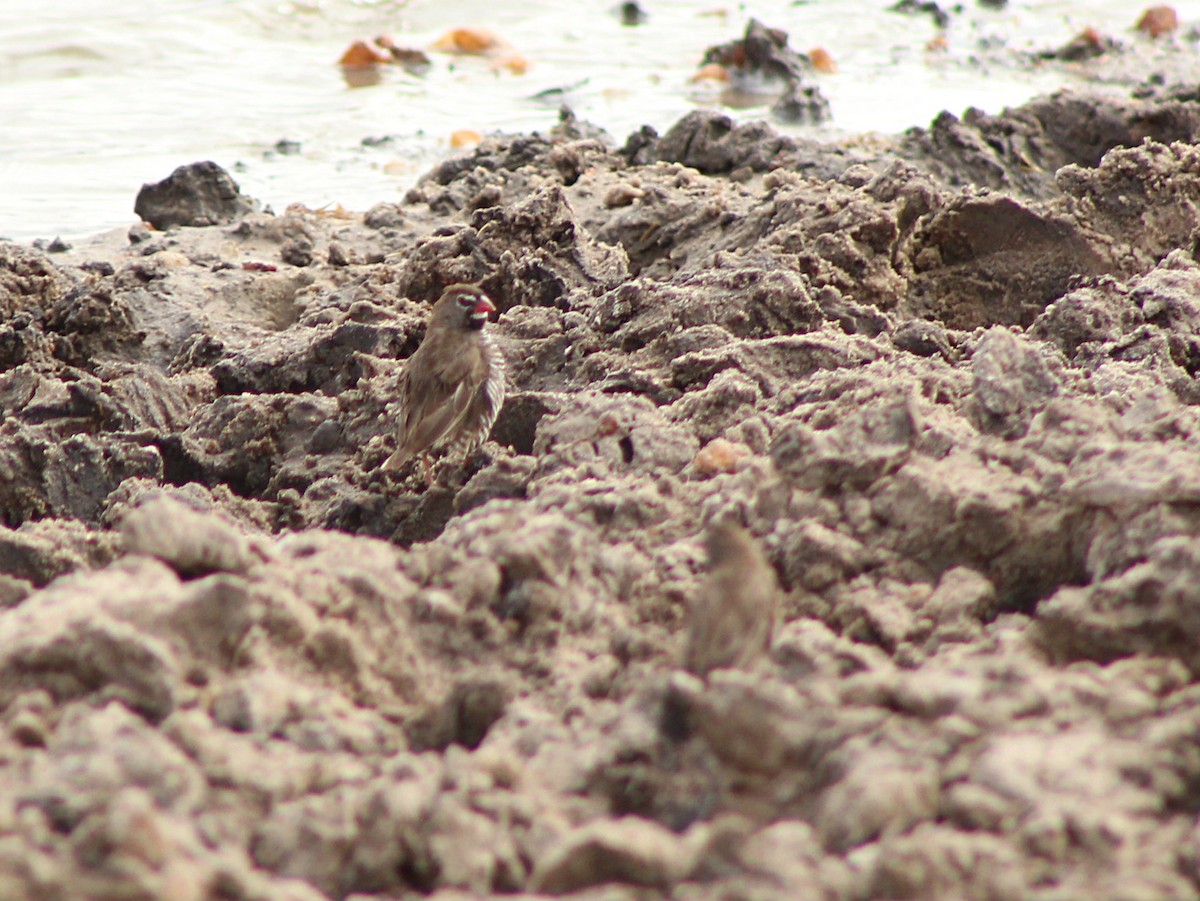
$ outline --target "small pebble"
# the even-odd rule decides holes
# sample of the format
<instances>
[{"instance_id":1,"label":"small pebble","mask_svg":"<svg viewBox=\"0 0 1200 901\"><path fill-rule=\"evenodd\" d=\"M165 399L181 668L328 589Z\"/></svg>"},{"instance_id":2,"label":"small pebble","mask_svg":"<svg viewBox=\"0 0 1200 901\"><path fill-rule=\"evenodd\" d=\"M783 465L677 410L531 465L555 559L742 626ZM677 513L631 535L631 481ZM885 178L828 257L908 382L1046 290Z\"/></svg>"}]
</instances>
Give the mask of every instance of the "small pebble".
<instances>
[{"instance_id":1,"label":"small pebble","mask_svg":"<svg viewBox=\"0 0 1200 901\"><path fill-rule=\"evenodd\" d=\"M1179 23L1177 14L1174 8L1168 5L1159 5L1147 8L1137 22L1136 29L1152 37L1156 38L1174 31L1178 28Z\"/></svg>"},{"instance_id":2,"label":"small pebble","mask_svg":"<svg viewBox=\"0 0 1200 901\"><path fill-rule=\"evenodd\" d=\"M335 241L330 243L327 257L329 265L338 268L344 267L350 265L350 260L345 250L341 244Z\"/></svg>"},{"instance_id":3,"label":"small pebble","mask_svg":"<svg viewBox=\"0 0 1200 901\"><path fill-rule=\"evenodd\" d=\"M743 461L750 456L750 450L745 445L737 444L721 438L716 438L698 452L693 462L698 473L707 476L723 473L731 473L740 469Z\"/></svg>"},{"instance_id":4,"label":"small pebble","mask_svg":"<svg viewBox=\"0 0 1200 901\"><path fill-rule=\"evenodd\" d=\"M282 245L280 254L283 262L299 267L308 267L313 261L313 244L306 239L289 239Z\"/></svg>"},{"instance_id":5,"label":"small pebble","mask_svg":"<svg viewBox=\"0 0 1200 901\"><path fill-rule=\"evenodd\" d=\"M27 747L42 747L46 745L48 731L45 723L40 716L30 710L22 710L15 715L10 723L9 730L13 738L21 745Z\"/></svg>"}]
</instances>

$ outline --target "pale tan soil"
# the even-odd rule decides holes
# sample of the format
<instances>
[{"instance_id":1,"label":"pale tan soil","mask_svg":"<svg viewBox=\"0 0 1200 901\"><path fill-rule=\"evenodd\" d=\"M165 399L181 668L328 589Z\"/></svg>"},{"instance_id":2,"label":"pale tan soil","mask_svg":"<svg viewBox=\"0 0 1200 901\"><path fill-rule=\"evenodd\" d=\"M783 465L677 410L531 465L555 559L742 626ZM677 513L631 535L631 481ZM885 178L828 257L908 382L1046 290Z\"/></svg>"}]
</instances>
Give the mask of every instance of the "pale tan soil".
<instances>
[{"instance_id":1,"label":"pale tan soil","mask_svg":"<svg viewBox=\"0 0 1200 901\"><path fill-rule=\"evenodd\" d=\"M1200 389L1200 150L1200 102L1167 89L1134 101L1060 95L990 119L941 119L928 131L862 146L806 146L704 113L620 150L571 121L557 135L496 139L432 172L404 202L345 219L301 211L98 243L53 257L11 243L0 251L0 899L295 899L579 893L585 899L1190 898L1200 896ZM509 359L510 399L483 454L431 486L375 473L389 452L388 389L443 284L480 280L502 312L493 328ZM766 660L699 679L678 670L688 611L704 573L703 525L729 516L749 527L781 582L780 625Z\"/></svg>"}]
</instances>

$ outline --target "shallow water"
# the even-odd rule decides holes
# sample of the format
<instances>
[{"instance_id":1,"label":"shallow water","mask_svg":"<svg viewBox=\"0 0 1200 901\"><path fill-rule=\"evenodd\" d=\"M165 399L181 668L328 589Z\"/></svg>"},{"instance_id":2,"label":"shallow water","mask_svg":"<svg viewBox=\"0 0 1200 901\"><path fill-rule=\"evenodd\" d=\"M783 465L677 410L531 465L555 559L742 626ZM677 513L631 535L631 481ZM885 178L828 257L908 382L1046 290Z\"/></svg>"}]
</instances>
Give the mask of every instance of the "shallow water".
<instances>
[{"instance_id":1,"label":"shallow water","mask_svg":"<svg viewBox=\"0 0 1200 901\"><path fill-rule=\"evenodd\" d=\"M967 4L950 29L945 50L927 48L937 34L931 16L887 13L890 2L764 0L737 4L643 0L649 21L637 27L623 27L608 0L584 5L539 0L490 5L474 0L412 2L356 0L151 0L98 13L96 0L3 0L0 18L0 235L12 238L75 237L133 223L132 205L140 184L165 177L176 165L209 158L234 171L243 191L279 209L293 202L364 209L379 201L397 199L433 161L450 152L449 135L458 128L482 132L548 129L563 101L619 139L646 122L662 130L695 106L715 101L689 82L706 47L739 37L749 16L789 32L795 49L827 48L839 71L815 78L833 108L833 122L808 132L841 136L868 131L891 132L926 123L943 108L958 112L970 105L993 111L1082 78L1068 67L1014 64L1012 51L1058 47L1088 24L1130 43L1141 40L1129 30L1140 8L1121 2L1013 2L999 12ZM379 85L349 88L335 62L350 41L387 33L401 46L427 47L448 29L466 25L491 29L530 65L523 75L497 68L488 59L431 53L433 68L421 78L389 66ZM1175 4L1186 27L1200 12L1197 1ZM283 154L274 148L280 140L298 142L299 151ZM766 107L737 111L742 119L765 115Z\"/></svg>"}]
</instances>

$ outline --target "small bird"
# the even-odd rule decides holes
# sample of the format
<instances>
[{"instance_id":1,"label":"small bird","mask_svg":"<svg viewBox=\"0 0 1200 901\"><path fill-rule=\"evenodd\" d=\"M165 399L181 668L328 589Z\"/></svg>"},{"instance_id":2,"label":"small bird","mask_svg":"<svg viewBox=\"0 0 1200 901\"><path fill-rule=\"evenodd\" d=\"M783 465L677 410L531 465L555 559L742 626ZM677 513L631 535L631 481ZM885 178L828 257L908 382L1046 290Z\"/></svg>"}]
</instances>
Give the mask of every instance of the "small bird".
<instances>
[{"instance_id":1,"label":"small bird","mask_svg":"<svg viewBox=\"0 0 1200 901\"><path fill-rule=\"evenodd\" d=\"M478 286L457 283L446 288L432 309L427 330L418 349L408 359L401 374L396 403L398 408L397 449L383 464L383 470L397 470L418 454L425 461L428 478L428 452L447 448L452 453L467 456L486 439L503 404L505 392L505 369L503 356L483 327L496 307Z\"/></svg>"},{"instance_id":2,"label":"small bird","mask_svg":"<svg viewBox=\"0 0 1200 901\"><path fill-rule=\"evenodd\" d=\"M778 590L774 571L746 530L731 522L718 522L709 526L705 541L711 570L690 608L688 631L683 663L688 671L703 677L713 670L728 667L745 667L768 650L772 639L777 612Z\"/></svg>"}]
</instances>

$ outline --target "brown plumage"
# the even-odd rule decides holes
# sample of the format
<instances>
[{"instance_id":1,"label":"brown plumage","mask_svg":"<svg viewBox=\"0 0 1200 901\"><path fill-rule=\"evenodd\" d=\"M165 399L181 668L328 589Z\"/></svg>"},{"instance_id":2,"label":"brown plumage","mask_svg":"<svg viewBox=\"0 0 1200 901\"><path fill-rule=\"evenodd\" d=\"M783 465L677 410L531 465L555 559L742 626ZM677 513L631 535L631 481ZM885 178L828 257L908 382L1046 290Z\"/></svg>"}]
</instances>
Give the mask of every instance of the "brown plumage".
<instances>
[{"instance_id":1,"label":"brown plumage","mask_svg":"<svg viewBox=\"0 0 1200 901\"><path fill-rule=\"evenodd\" d=\"M775 625L778 589L775 573L749 534L741 527L729 522L721 522L710 526L706 535L710 572L690 607L687 639L683 661L685 668L696 675L705 676L712 670L728 667L746 667L770 647Z\"/></svg>"},{"instance_id":2,"label":"brown plumage","mask_svg":"<svg viewBox=\"0 0 1200 901\"><path fill-rule=\"evenodd\" d=\"M448 286L433 307L424 339L403 368L398 388L397 450L382 464L385 470L397 470L413 457L442 449L465 456L475 450L487 437L504 401L505 381L503 357L483 327L495 307L479 287L465 283Z\"/></svg>"}]
</instances>

